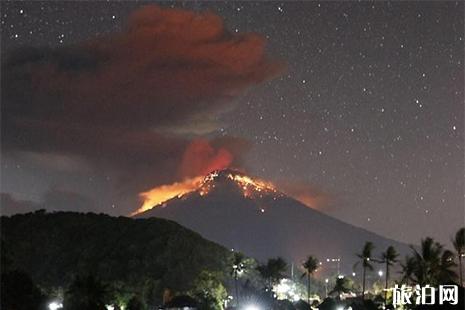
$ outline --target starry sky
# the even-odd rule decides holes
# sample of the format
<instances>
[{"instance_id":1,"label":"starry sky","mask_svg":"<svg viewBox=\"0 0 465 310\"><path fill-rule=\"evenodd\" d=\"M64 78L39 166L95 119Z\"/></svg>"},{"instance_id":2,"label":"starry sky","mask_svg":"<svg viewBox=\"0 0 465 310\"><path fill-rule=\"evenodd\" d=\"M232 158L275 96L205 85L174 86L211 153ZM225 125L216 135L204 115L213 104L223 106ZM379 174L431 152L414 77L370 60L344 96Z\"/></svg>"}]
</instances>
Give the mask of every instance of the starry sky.
<instances>
[{"instance_id":1,"label":"starry sky","mask_svg":"<svg viewBox=\"0 0 465 310\"><path fill-rule=\"evenodd\" d=\"M74 110L76 96L64 84L75 75L84 80L95 70L99 70L97 52L85 59L83 51L100 51L105 59L127 59L127 49L111 53L104 46L126 46L127 40L112 37L126 29L131 15L149 2L2 2L1 13L2 90L2 133L2 202L17 208L44 205L51 208L104 212L115 215L127 214L138 207L137 193L159 184L175 181L176 164L165 161L183 151L188 140L201 138L211 142L213 148L231 148L235 159L234 164L261 178L270 180L279 185L305 191L318 198L315 207L325 213L388 237L407 242L418 242L420 238L430 235L445 243L464 222L464 2L458 2L240 2L156 2L163 9L174 8L197 12L205 12L223 18L227 34L223 34L222 40L253 32L258 34L230 44L251 44L238 47L236 51L240 58L227 73L221 72L218 76L232 75L226 82L218 84L221 92L206 88L207 96L195 93L195 104L203 108L190 115L184 105L179 104L174 117L166 110L146 110L146 115L115 113L118 124L104 118L105 108L84 117L87 125L69 135L62 123L42 135L29 123L27 131L15 121L22 118L41 122L50 121L49 114L60 115L68 125L81 110ZM94 152L81 150L97 145L106 138L90 144L80 136L95 134L81 129L98 121L118 130L108 135L122 137L118 142ZM151 145L152 138L137 136L133 140L123 135L135 125L122 126L131 118L147 127L147 118L152 119L158 132L170 132ZM65 89L61 95L71 103L47 107L52 90L57 88ZM106 101L86 85L82 99L96 104ZM128 24L141 26L149 14L142 11ZM25 59L32 63L29 75L14 67ZM22 101L15 101L18 96L36 98L39 105L29 106ZM64 67L65 77L45 66L55 62ZM177 39L169 38L157 48L176 46ZM128 76L135 72L138 85L143 85L143 71L129 71ZM142 157L136 150L165 149L164 143L169 146L166 152L149 151ZM133 43L136 50L145 51L145 44ZM150 88L137 88L137 94L150 92ZM177 82L179 77L170 72L167 78ZM165 142L175 134L183 138ZM184 37L171 29L167 34ZM121 71L115 70L112 75L117 79ZM266 49L266 55L261 54L262 42ZM163 114L171 121L167 124L163 122ZM213 108L204 102L216 102ZM218 55L222 50L207 51Z\"/></svg>"}]
</instances>

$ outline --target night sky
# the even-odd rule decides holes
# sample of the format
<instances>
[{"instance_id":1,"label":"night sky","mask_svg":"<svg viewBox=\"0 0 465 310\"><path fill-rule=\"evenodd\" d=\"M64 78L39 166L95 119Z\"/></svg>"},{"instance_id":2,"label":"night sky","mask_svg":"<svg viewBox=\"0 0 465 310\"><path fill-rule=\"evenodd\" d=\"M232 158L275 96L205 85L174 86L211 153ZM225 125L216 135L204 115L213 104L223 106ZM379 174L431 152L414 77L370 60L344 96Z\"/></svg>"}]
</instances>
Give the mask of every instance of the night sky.
<instances>
[{"instance_id":1,"label":"night sky","mask_svg":"<svg viewBox=\"0 0 465 310\"><path fill-rule=\"evenodd\" d=\"M312 195L317 209L350 223L401 241L417 242L428 234L446 243L464 221L464 2L458 2L227 2L158 2L170 23L154 17L161 9L147 6L147 2L3 2L1 14L2 98L2 203L9 211L44 206L50 209L105 212L114 215L127 215L140 205L137 194L158 185L176 181L187 175L177 169L192 141L202 141L217 155L225 148L234 156L233 165L261 178L273 181L291 193ZM210 19L204 24L175 28L176 23L193 22L190 15L169 13L169 7L199 12L210 11ZM219 23L218 15L224 20L226 30L207 32ZM160 23L156 36L149 35L155 24Z\"/></svg>"}]
</instances>

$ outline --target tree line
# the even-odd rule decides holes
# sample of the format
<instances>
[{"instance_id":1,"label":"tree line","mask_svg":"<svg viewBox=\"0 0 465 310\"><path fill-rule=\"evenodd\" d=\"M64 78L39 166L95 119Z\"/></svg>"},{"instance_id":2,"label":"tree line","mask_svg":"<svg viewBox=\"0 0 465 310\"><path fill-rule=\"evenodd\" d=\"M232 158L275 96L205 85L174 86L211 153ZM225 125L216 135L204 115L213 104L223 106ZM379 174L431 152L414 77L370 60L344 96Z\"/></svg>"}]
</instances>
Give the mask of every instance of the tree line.
<instances>
[{"instance_id":1,"label":"tree line","mask_svg":"<svg viewBox=\"0 0 465 310\"><path fill-rule=\"evenodd\" d=\"M381 301L386 308L390 306L388 289L393 282L411 285L437 285L455 283L463 285L463 258L465 254L465 228L461 228L452 239L453 251L428 236L417 246L411 246L411 253L402 259L394 247L390 246L383 251L379 257L374 256L375 244L366 242L360 252L354 254L359 259L354 268L361 267L362 272L359 284L349 277L338 276L323 298L316 298L315 289L321 287L323 281L314 275L322 265L315 255L309 255L300 267L301 273L297 283L304 293L299 293L300 300L278 300L274 289L283 279L288 278L289 265L280 257L271 258L264 262L259 262L237 251L229 251L170 221L155 219L140 219L114 218L104 215L61 212L50 214L42 212L1 218L1 260L2 266L1 293L1 308L15 310L41 310L47 308L48 303L58 297L66 310L82 309L93 310L102 310L111 304L115 309L144 310L160 305L193 305L200 310L222 310L226 306L238 308L257 300L265 309L288 310L308 310L312 306L333 308L342 295L354 292L365 307L375 298ZM367 279L376 264L384 269L383 292L367 298ZM400 268L399 277L392 272Z\"/></svg>"}]
</instances>

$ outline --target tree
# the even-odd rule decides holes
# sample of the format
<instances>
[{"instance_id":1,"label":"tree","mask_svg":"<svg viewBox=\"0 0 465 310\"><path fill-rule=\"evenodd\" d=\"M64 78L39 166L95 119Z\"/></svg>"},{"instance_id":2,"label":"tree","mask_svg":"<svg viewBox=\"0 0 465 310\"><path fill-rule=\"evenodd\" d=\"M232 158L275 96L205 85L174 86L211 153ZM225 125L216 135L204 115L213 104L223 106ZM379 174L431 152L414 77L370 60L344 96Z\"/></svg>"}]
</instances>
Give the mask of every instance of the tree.
<instances>
[{"instance_id":1,"label":"tree","mask_svg":"<svg viewBox=\"0 0 465 310\"><path fill-rule=\"evenodd\" d=\"M389 278L390 273L389 272L389 268L394 265L397 261L398 254L393 246L389 246L386 250L386 251L382 253L381 258L381 263L385 263L385 283L384 300L384 304L386 308L387 299L387 295Z\"/></svg>"},{"instance_id":2,"label":"tree","mask_svg":"<svg viewBox=\"0 0 465 310\"><path fill-rule=\"evenodd\" d=\"M64 303L64 308L68 310L78 310L82 309L91 310L100 310L105 309L105 305L110 303L111 294L108 285L105 284L98 279L91 275L85 276L77 276L71 284L65 294Z\"/></svg>"},{"instance_id":3,"label":"tree","mask_svg":"<svg viewBox=\"0 0 465 310\"><path fill-rule=\"evenodd\" d=\"M29 275L21 271L11 271L1 275L1 297L0 308L3 309L28 310L34 310L45 309L45 297L41 291L33 282Z\"/></svg>"},{"instance_id":4,"label":"tree","mask_svg":"<svg viewBox=\"0 0 465 310\"><path fill-rule=\"evenodd\" d=\"M337 293L337 297L335 298L340 298L340 295L343 293L348 293L350 290L350 283L348 279L342 276L339 276L336 280L334 288L328 293L330 294Z\"/></svg>"},{"instance_id":5,"label":"tree","mask_svg":"<svg viewBox=\"0 0 465 310\"><path fill-rule=\"evenodd\" d=\"M188 295L179 295L174 297L168 302L164 305L165 308L170 309L175 308L173 309L178 309L189 308L187 309L193 308L197 308L198 304L197 300L192 297Z\"/></svg>"},{"instance_id":6,"label":"tree","mask_svg":"<svg viewBox=\"0 0 465 310\"><path fill-rule=\"evenodd\" d=\"M462 259L465 255L465 227L458 230L453 240L453 245L457 254L458 258L459 268L459 277L460 285L462 286L464 285L463 280Z\"/></svg>"},{"instance_id":7,"label":"tree","mask_svg":"<svg viewBox=\"0 0 465 310\"><path fill-rule=\"evenodd\" d=\"M410 256L406 256L405 258L405 262L401 264L402 272L401 270L402 277L401 281L402 283L406 283L408 285L412 280L413 274L415 270L415 260L414 258Z\"/></svg>"},{"instance_id":8,"label":"tree","mask_svg":"<svg viewBox=\"0 0 465 310\"><path fill-rule=\"evenodd\" d=\"M312 274L316 271L319 265L319 260L312 256L308 256L307 260L303 263L303 267L305 271L305 273L301 276L307 276L307 301L310 305L310 292L311 278Z\"/></svg>"},{"instance_id":9,"label":"tree","mask_svg":"<svg viewBox=\"0 0 465 310\"><path fill-rule=\"evenodd\" d=\"M245 267L244 262L245 257L242 253L238 252L234 252L232 259L231 274L234 280L236 302L236 306L239 306L239 300L238 283L238 279L239 275L243 272Z\"/></svg>"},{"instance_id":10,"label":"tree","mask_svg":"<svg viewBox=\"0 0 465 310\"><path fill-rule=\"evenodd\" d=\"M200 274L194 282L193 288L190 292L192 296L196 298L199 303L198 310L221 310L223 301L227 296L227 292L221 281L221 273L215 273L204 270Z\"/></svg>"},{"instance_id":11,"label":"tree","mask_svg":"<svg viewBox=\"0 0 465 310\"><path fill-rule=\"evenodd\" d=\"M412 258L413 262L412 263L414 267L411 279L413 282L422 286L427 284L432 285L436 285L448 283L454 281L457 276L452 269L455 265L452 252L448 250L444 250L442 245L431 238L427 237L421 241L421 245L419 250L412 246L411 247L413 254Z\"/></svg>"},{"instance_id":12,"label":"tree","mask_svg":"<svg viewBox=\"0 0 465 310\"><path fill-rule=\"evenodd\" d=\"M371 271L373 270L373 266L371 264L372 256L372 252L374 248L374 246L372 242L366 242L363 248L361 253L356 256L360 258L360 262L357 262L356 265L358 265L361 261L362 267L362 298L363 300L365 295L366 279L366 273L367 269Z\"/></svg>"},{"instance_id":13,"label":"tree","mask_svg":"<svg viewBox=\"0 0 465 310\"><path fill-rule=\"evenodd\" d=\"M271 289L273 285L279 282L283 278L287 268L287 263L280 257L272 258L268 260L266 264L261 264L256 268L262 278L264 279L265 283L265 288Z\"/></svg>"},{"instance_id":14,"label":"tree","mask_svg":"<svg viewBox=\"0 0 465 310\"><path fill-rule=\"evenodd\" d=\"M423 285L429 284L432 285L436 284L434 280L435 280L439 271L439 267L443 248L438 242L435 242L432 238L428 237L421 241L420 251L411 246L413 252L413 256L415 263L415 267L413 275L414 277L414 282Z\"/></svg>"},{"instance_id":15,"label":"tree","mask_svg":"<svg viewBox=\"0 0 465 310\"><path fill-rule=\"evenodd\" d=\"M190 289L194 281L201 271L207 269L213 272L221 272L228 276L227 259L232 256L230 250L204 239L199 235L173 222L158 218L134 219L123 217L112 217L102 214L63 212L52 213L31 213L0 218L2 263L9 263L3 260L4 253L8 253L11 262L9 268L22 268L28 271L32 279L40 279L40 284L46 287L55 287L73 282L73 274L91 271L106 282L114 284L122 283L124 291L130 293L128 297L124 296L125 305L134 292L139 292L147 306L154 307L162 302L163 289L169 287L183 292ZM118 294L114 304L122 304L122 296ZM7 271L1 266L1 272ZM76 235L76 231L83 232Z\"/></svg>"},{"instance_id":16,"label":"tree","mask_svg":"<svg viewBox=\"0 0 465 310\"><path fill-rule=\"evenodd\" d=\"M145 310L146 308L146 307L139 297L135 296L133 296L128 302L126 308L126 310Z\"/></svg>"},{"instance_id":17,"label":"tree","mask_svg":"<svg viewBox=\"0 0 465 310\"><path fill-rule=\"evenodd\" d=\"M457 266L455 262L454 263L454 258L455 256L453 252L449 250L444 250L444 251L441 256L441 260L439 269L438 282L440 284L444 284L452 282L457 280L457 275L454 270Z\"/></svg>"}]
</instances>

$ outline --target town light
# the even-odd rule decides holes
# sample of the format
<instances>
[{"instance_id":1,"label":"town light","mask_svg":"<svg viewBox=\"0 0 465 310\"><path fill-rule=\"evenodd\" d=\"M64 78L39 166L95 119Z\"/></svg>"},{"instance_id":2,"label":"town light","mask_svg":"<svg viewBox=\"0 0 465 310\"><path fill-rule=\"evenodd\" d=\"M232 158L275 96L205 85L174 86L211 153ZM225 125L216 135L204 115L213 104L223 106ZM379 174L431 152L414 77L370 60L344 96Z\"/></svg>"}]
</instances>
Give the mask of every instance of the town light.
<instances>
[{"instance_id":1,"label":"town light","mask_svg":"<svg viewBox=\"0 0 465 310\"><path fill-rule=\"evenodd\" d=\"M53 310L62 309L63 307L62 303L60 303L55 301L50 303L49 302L48 307L51 310Z\"/></svg>"},{"instance_id":2,"label":"town light","mask_svg":"<svg viewBox=\"0 0 465 310\"><path fill-rule=\"evenodd\" d=\"M380 270L379 269L378 274L381 278L383 276L383 272L384 271Z\"/></svg>"},{"instance_id":3,"label":"town light","mask_svg":"<svg viewBox=\"0 0 465 310\"><path fill-rule=\"evenodd\" d=\"M252 304L250 305L245 306L244 310L262 310L257 306Z\"/></svg>"},{"instance_id":4,"label":"town light","mask_svg":"<svg viewBox=\"0 0 465 310\"><path fill-rule=\"evenodd\" d=\"M279 283L281 284L277 285L275 289L277 293L281 293L284 294L288 293L291 289L290 285L286 283Z\"/></svg>"}]
</instances>

